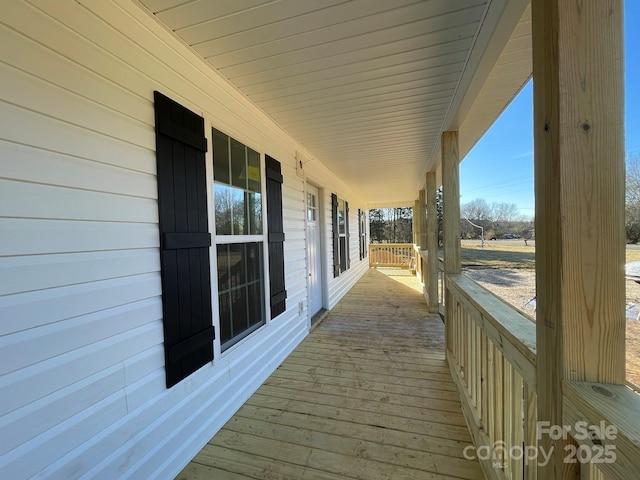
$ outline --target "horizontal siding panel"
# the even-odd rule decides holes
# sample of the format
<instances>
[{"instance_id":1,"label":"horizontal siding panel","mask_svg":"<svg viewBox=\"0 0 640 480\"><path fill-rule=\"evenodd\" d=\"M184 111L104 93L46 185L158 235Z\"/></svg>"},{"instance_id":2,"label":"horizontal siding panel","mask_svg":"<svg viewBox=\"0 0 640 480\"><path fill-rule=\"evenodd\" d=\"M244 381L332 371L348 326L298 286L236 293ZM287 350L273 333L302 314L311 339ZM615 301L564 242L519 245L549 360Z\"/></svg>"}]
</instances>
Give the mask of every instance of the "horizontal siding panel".
<instances>
[{"instance_id":1,"label":"horizontal siding panel","mask_svg":"<svg viewBox=\"0 0 640 480\"><path fill-rule=\"evenodd\" d=\"M75 93L130 117L152 125L154 116L152 102L140 93L127 90L104 76L96 73L47 47L36 42L0 24L0 57L4 62L53 84ZM94 54L94 61L102 61L109 66L116 61L103 52L97 50ZM122 76L117 75L117 70L111 70L112 78L123 80ZM74 46L79 46L77 39ZM81 51L82 47L75 51Z\"/></svg>"},{"instance_id":2,"label":"horizontal siding panel","mask_svg":"<svg viewBox=\"0 0 640 480\"><path fill-rule=\"evenodd\" d=\"M0 170L4 179L18 180L93 191L132 196L151 199L157 199L157 183L155 174L143 173L128 169L105 164L0 140Z\"/></svg>"},{"instance_id":3,"label":"horizontal siding panel","mask_svg":"<svg viewBox=\"0 0 640 480\"><path fill-rule=\"evenodd\" d=\"M4 359L0 366L0 375L8 373L66 353L153 322L158 322L162 320L162 305L159 297L133 303L51 324L0 337L0 358Z\"/></svg>"},{"instance_id":4,"label":"horizontal siding panel","mask_svg":"<svg viewBox=\"0 0 640 480\"><path fill-rule=\"evenodd\" d=\"M236 403L233 393L242 388L252 389L247 377L230 380L228 372L219 370L212 372L210 368L203 367L187 379L132 413L128 418L121 420L68 455L66 459L53 465L44 472L51 478L66 478L77 476L74 466L82 463L84 478L110 480L114 478L153 478L148 467L136 473L134 469L139 467L138 462L160 452L161 460L157 462L155 467L164 460L173 456L183 443L175 440L179 434L186 435L187 441L191 441L199 428L210 431L212 422L219 428L231 417L234 411L229 411L230 406ZM86 457L104 459L88 472ZM173 478L164 472L154 478ZM180 457L179 462L185 463L186 459ZM210 435L201 441L206 443ZM195 417L197 422L188 422ZM199 449L194 449L193 457ZM141 422L145 428L140 428Z\"/></svg>"},{"instance_id":5,"label":"horizontal siding panel","mask_svg":"<svg viewBox=\"0 0 640 480\"><path fill-rule=\"evenodd\" d=\"M17 219L0 218L0 229L3 233L3 240L0 244L0 256L60 253L153 248L159 247L159 236L157 224L147 224L102 222Z\"/></svg>"},{"instance_id":6,"label":"horizontal siding panel","mask_svg":"<svg viewBox=\"0 0 640 480\"><path fill-rule=\"evenodd\" d=\"M72 28L66 28L57 23L54 12L52 18L25 2L12 2L11 8L6 8L3 12L3 22L9 25L34 41L57 53L68 61L76 63L81 68L88 70L136 94L142 98L148 98L150 110L148 118L153 120L152 96L149 91L149 85L152 77L146 76L139 70L124 62L115 55L110 53L107 45L96 38L95 43L91 42L74 32ZM86 27L91 28L96 25L95 19L91 14L74 3L60 2L48 2L50 6L64 11L73 17L77 17L77 23L84 23ZM90 88L94 84L89 82ZM18 45L25 43L21 41Z\"/></svg>"},{"instance_id":7,"label":"horizontal siding panel","mask_svg":"<svg viewBox=\"0 0 640 480\"><path fill-rule=\"evenodd\" d=\"M123 361L126 385L131 385L146 376L159 369L162 369L162 375L164 375L164 349L163 345L156 345Z\"/></svg>"},{"instance_id":8,"label":"horizontal siding panel","mask_svg":"<svg viewBox=\"0 0 640 480\"><path fill-rule=\"evenodd\" d=\"M0 139L7 140L73 156L122 167L155 175L156 171L155 151L146 149L76 126L0 101Z\"/></svg>"},{"instance_id":9,"label":"horizontal siding panel","mask_svg":"<svg viewBox=\"0 0 640 480\"><path fill-rule=\"evenodd\" d=\"M155 149L155 143L154 126L152 121L146 124L56 86L48 82L1 63L0 64L0 76L3 80L3 87L0 91L0 98L29 110L34 110L51 117L72 124L148 149Z\"/></svg>"},{"instance_id":10,"label":"horizontal siding panel","mask_svg":"<svg viewBox=\"0 0 640 480\"><path fill-rule=\"evenodd\" d=\"M18 448L7 454L4 459L6 463L3 469L3 474L12 479L29 478L39 472L48 465L64 455L68 451L80 445L118 420L126 415L127 410L125 394L121 391L93 405L79 414L47 431L34 439L24 448Z\"/></svg>"},{"instance_id":11,"label":"horizontal siding panel","mask_svg":"<svg viewBox=\"0 0 640 480\"><path fill-rule=\"evenodd\" d=\"M121 365L117 365L99 372L69 386L59 390L50 395L0 417L0 455L2 455L99 402L108 396L124 388L125 382L125 374Z\"/></svg>"},{"instance_id":12,"label":"horizontal siding panel","mask_svg":"<svg viewBox=\"0 0 640 480\"><path fill-rule=\"evenodd\" d=\"M125 389L127 400L127 405L129 412L134 411L148 402L161 395L166 391L166 376L164 368L161 368L133 383L126 386Z\"/></svg>"},{"instance_id":13,"label":"horizontal siding panel","mask_svg":"<svg viewBox=\"0 0 640 480\"><path fill-rule=\"evenodd\" d=\"M285 254L286 252L286 242L290 240L305 240L305 231L303 230L298 230L294 231L290 230L286 230L285 233L286 238L285 243Z\"/></svg>"},{"instance_id":14,"label":"horizontal siding panel","mask_svg":"<svg viewBox=\"0 0 640 480\"><path fill-rule=\"evenodd\" d=\"M39 219L80 220L114 222L158 223L158 209L156 200L97 192L6 180L0 180L0 216L6 217ZM31 200L38 198L37 203Z\"/></svg>"},{"instance_id":15,"label":"horizontal siding panel","mask_svg":"<svg viewBox=\"0 0 640 480\"><path fill-rule=\"evenodd\" d=\"M4 396L0 398L0 416L29 403L44 397L72 383L90 376L99 371L110 367L152 346L163 342L163 335L161 322L156 322L123 333L23 369L0 377L0 389L13 392L10 396Z\"/></svg>"},{"instance_id":16,"label":"horizontal siding panel","mask_svg":"<svg viewBox=\"0 0 640 480\"><path fill-rule=\"evenodd\" d=\"M55 288L77 284L130 276L161 271L158 250L154 249L140 249L138 250L120 250L104 252L8 257L0 257L0 295L13 294L42 289Z\"/></svg>"},{"instance_id":17,"label":"horizontal siding panel","mask_svg":"<svg viewBox=\"0 0 640 480\"><path fill-rule=\"evenodd\" d=\"M61 321L70 318L88 314L147 299L161 296L161 286L159 274L145 274L140 275L51 289L0 297L0 309L2 321L0 325L0 336Z\"/></svg>"},{"instance_id":18,"label":"horizontal siding panel","mask_svg":"<svg viewBox=\"0 0 640 480\"><path fill-rule=\"evenodd\" d=\"M297 218L292 219L291 216L284 216L283 221L284 232L290 232L297 231L305 229L305 225L304 221L300 217L302 212L298 212Z\"/></svg>"},{"instance_id":19,"label":"horizontal siding panel","mask_svg":"<svg viewBox=\"0 0 640 480\"><path fill-rule=\"evenodd\" d=\"M169 450L162 451L164 459L171 458L183 442L173 442L178 431L186 434L188 441L192 441L194 433L199 429L205 429L208 433L207 423L219 424L219 429L235 411L229 409L235 399L229 393L238 388L252 388L245 378L230 379L226 369L213 370L209 367L204 367L171 389L166 389L152 401L131 412L128 416L117 421L41 472L41 478L89 478L93 480L102 479L110 480L114 478L171 478L179 473L179 464L187 462L187 457L179 457L174 468L178 468L174 475L168 475L164 472L158 475L150 475L147 470L141 475L131 475L132 468L142 458L148 458L148 452L157 452L159 443L169 444ZM188 415L199 415L196 426L185 424L184 419ZM202 446L198 442L199 446L188 459L192 458ZM162 428L162 435L156 435L157 428ZM206 442L211 435L205 436L201 442Z\"/></svg>"},{"instance_id":20,"label":"horizontal siding panel","mask_svg":"<svg viewBox=\"0 0 640 480\"><path fill-rule=\"evenodd\" d=\"M160 28L152 18L136 18L127 11L134 10L138 13L136 6L127 1L116 0L122 10L113 9L109 4L90 1L81 1L84 7L103 20L108 28L106 32L102 31L103 25L95 25L88 30L85 23L76 21L82 15L75 12L63 18L89 39L101 44L106 44L131 66L145 65L145 73L153 80L152 84L155 88L161 79L165 88L173 92L181 99L192 99L184 105L212 119L218 119L226 126L224 131L250 146L256 145L277 155L277 150L265 147L287 145L290 152L294 143L287 134L260 110L251 104L234 87L212 75L209 67L201 63L194 55L182 55L184 46L173 43L173 38L168 39L168 33ZM126 33L137 30L136 43L140 48L132 48L129 42L123 51L116 43L107 42L107 38L111 35L112 25L117 25L117 31ZM46 8L54 4L41 0L37 0L42 7ZM138 20L145 25L152 23L154 28L142 28ZM190 103L195 98L200 98L196 105ZM168 41L176 48L167 48ZM170 69L170 74L166 74L166 69ZM161 35L157 31L162 30Z\"/></svg>"}]
</instances>

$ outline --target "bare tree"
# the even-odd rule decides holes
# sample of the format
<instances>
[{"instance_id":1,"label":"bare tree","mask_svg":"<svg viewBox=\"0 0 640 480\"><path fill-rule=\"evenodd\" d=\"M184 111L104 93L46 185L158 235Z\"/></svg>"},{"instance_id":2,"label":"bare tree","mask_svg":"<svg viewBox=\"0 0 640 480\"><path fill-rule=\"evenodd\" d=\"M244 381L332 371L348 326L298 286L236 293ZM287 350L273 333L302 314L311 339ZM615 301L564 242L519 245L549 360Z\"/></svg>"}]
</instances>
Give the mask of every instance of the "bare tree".
<instances>
[{"instance_id":1,"label":"bare tree","mask_svg":"<svg viewBox=\"0 0 640 480\"><path fill-rule=\"evenodd\" d=\"M640 153L636 153L629 156L627 161L626 176L625 220L627 241L631 243L638 243L640 240Z\"/></svg>"},{"instance_id":2,"label":"bare tree","mask_svg":"<svg viewBox=\"0 0 640 480\"><path fill-rule=\"evenodd\" d=\"M491 219L491 209L488 203L483 199L479 198L462 205L461 210L462 217L466 218L473 221L478 221L480 222Z\"/></svg>"},{"instance_id":3,"label":"bare tree","mask_svg":"<svg viewBox=\"0 0 640 480\"><path fill-rule=\"evenodd\" d=\"M492 222L497 223L510 223L520 221L522 217L515 203L493 203L491 209Z\"/></svg>"}]
</instances>

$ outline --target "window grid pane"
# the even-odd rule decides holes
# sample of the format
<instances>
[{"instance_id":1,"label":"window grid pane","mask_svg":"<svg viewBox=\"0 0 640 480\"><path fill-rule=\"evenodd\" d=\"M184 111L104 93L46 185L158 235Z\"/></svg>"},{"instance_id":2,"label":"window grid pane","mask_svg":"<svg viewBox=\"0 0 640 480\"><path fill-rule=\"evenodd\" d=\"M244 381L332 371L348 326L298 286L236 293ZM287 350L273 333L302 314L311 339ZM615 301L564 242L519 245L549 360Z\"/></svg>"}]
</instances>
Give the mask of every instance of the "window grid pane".
<instances>
[{"instance_id":1,"label":"window grid pane","mask_svg":"<svg viewBox=\"0 0 640 480\"><path fill-rule=\"evenodd\" d=\"M214 165L214 192L216 219L216 235L259 235L263 233L260 154L232 138L214 129L213 133Z\"/></svg>"},{"instance_id":2,"label":"window grid pane","mask_svg":"<svg viewBox=\"0 0 640 480\"><path fill-rule=\"evenodd\" d=\"M217 250L220 323L220 338L223 350L240 340L251 327L265 324L264 303L263 266L262 251L263 245L261 241L251 243L218 245Z\"/></svg>"}]
</instances>

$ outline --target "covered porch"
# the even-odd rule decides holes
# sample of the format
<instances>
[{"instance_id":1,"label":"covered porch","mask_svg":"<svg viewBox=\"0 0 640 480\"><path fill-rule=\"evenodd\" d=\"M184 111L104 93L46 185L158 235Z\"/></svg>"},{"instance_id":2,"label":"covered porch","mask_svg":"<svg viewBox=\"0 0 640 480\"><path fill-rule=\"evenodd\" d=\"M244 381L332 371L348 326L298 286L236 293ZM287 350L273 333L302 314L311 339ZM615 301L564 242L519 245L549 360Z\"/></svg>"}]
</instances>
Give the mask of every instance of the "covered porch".
<instances>
[{"instance_id":1,"label":"covered porch","mask_svg":"<svg viewBox=\"0 0 640 480\"><path fill-rule=\"evenodd\" d=\"M479 462L464 457L474 457L472 440L466 425L458 394L445 359L443 323L439 315L429 313L419 280L406 269L390 267L369 270L342 300L217 434L208 443L177 478L185 480L211 478L279 478L330 479L354 478L461 479L483 479Z\"/></svg>"}]
</instances>

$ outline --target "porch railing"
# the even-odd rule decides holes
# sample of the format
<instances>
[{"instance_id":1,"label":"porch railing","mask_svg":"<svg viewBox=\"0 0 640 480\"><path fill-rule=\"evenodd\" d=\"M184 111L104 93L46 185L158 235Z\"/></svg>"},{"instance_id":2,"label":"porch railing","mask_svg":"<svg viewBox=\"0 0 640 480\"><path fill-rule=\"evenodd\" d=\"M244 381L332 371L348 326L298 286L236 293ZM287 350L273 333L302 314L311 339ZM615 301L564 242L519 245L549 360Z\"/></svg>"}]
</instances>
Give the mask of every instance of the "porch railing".
<instances>
[{"instance_id":1,"label":"porch railing","mask_svg":"<svg viewBox=\"0 0 640 480\"><path fill-rule=\"evenodd\" d=\"M412 265L414 258L414 244L389 243L385 244L369 244L369 267L397 267L408 268Z\"/></svg>"},{"instance_id":2,"label":"porch railing","mask_svg":"<svg viewBox=\"0 0 640 480\"><path fill-rule=\"evenodd\" d=\"M481 462L488 479L536 479L537 461L544 461L543 453L538 448L535 325L529 318L462 274L447 275L445 297L451 308L445 323L447 331L447 357L453 379L460 393L463 409L475 446L474 454ZM566 462L575 462L582 479L636 479L640 466L640 396L627 386L578 382L565 382L563 389L563 424L574 428L580 423L588 429L589 435L573 435L562 454Z\"/></svg>"},{"instance_id":3,"label":"porch railing","mask_svg":"<svg viewBox=\"0 0 640 480\"><path fill-rule=\"evenodd\" d=\"M447 356L452 376L460 392L464 412L476 447L485 446L485 450L477 449L477 457L483 464L484 472L493 472L496 479L512 479L535 478L537 451L536 424L536 376L535 323L463 274L447 276L446 293L447 302L451 302L450 318L446 317L447 339ZM523 456L512 454L522 452Z\"/></svg>"}]
</instances>

